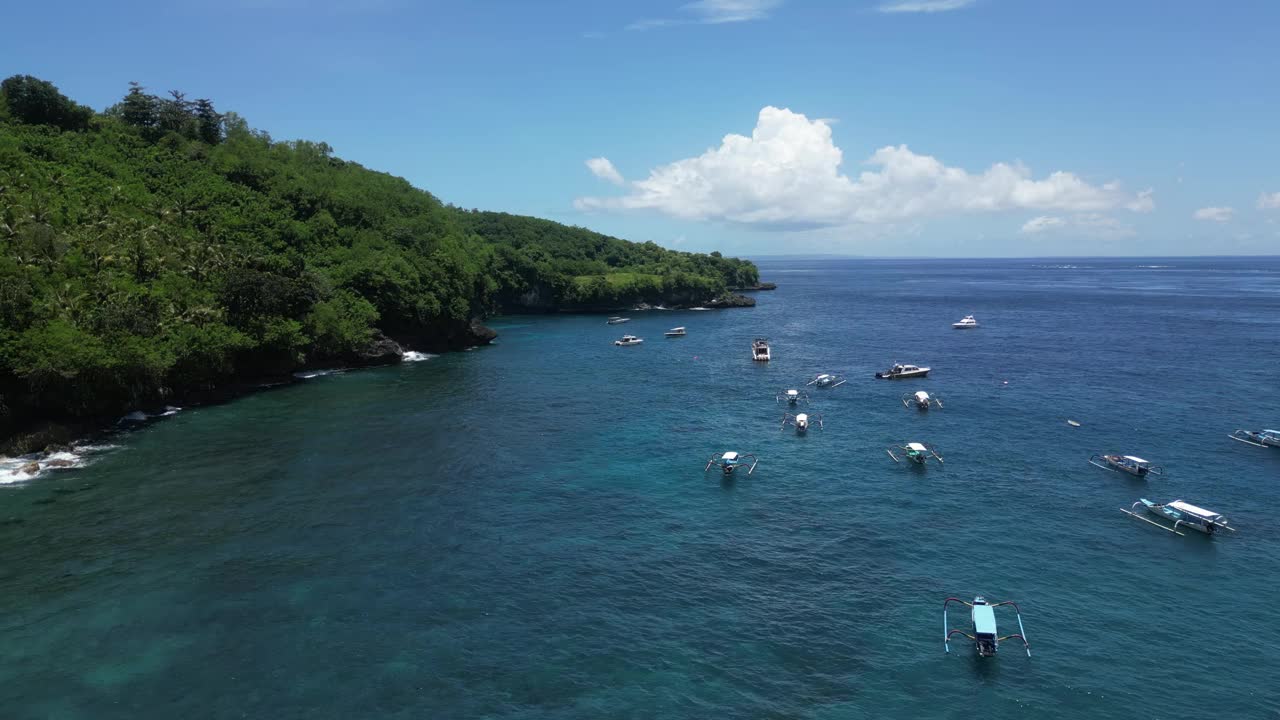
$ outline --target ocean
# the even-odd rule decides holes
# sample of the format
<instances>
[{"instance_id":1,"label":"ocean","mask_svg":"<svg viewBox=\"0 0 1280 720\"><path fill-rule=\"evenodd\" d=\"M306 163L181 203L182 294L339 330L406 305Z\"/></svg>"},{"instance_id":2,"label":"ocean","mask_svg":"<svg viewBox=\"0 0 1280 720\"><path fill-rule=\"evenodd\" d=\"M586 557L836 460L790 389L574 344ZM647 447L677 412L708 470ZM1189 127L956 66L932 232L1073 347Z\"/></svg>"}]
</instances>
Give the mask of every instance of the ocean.
<instances>
[{"instance_id":1,"label":"ocean","mask_svg":"<svg viewBox=\"0 0 1280 720\"><path fill-rule=\"evenodd\" d=\"M143 420L61 469L0 485L0 698L4 718L531 718L974 718L1280 718L1280 623L1273 597L1280 584L1280 452L1229 441L1233 429L1280 427L1280 258L956 261L764 260L760 275L779 284L750 310L639 312L621 327L590 316L497 317L495 345L381 369L328 374L219 405ZM942 601L976 596L1019 603L1033 657L1007 639L996 658L979 659L962 637L943 653ZM1225 537L1175 536L1120 513L1140 498L1192 502L1225 513L1239 532ZM845 374L844 386L807 390L825 426L797 437L774 395L824 372ZM1089 465L1092 453L1140 454L1166 470L1144 481ZM884 449L913 440L934 445L946 464L895 465ZM706 460L729 449L758 456L756 472L726 480ZM925 380L881 381L872 375L898 361L932 367ZM921 388L942 398L942 410L905 409L899 398ZM753 337L771 339L772 363L750 361ZM1017 632L1015 615L996 609L1001 634ZM958 332L950 324L972 312L982 327ZM612 345L624 331L646 339L638 348ZM968 629L964 608L951 612L951 627ZM665 340L663 330L680 324L689 335Z\"/></svg>"}]
</instances>

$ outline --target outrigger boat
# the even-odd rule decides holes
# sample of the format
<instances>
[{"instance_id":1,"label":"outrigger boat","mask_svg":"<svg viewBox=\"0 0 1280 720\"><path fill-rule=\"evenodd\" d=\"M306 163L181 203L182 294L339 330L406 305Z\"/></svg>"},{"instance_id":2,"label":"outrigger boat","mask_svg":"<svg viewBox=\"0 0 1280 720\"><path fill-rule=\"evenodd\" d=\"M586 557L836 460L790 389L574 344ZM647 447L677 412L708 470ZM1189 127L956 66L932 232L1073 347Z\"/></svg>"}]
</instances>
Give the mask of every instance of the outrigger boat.
<instances>
[{"instance_id":1,"label":"outrigger boat","mask_svg":"<svg viewBox=\"0 0 1280 720\"><path fill-rule=\"evenodd\" d=\"M1015 602L1007 601L991 604L983 596L978 596L970 603L954 597L947 598L944 602L944 649L949 654L949 640L952 635L959 634L973 641L977 655L981 657L992 657L996 655L999 641L1016 638L1023 642L1027 657L1031 656L1029 645L1022 622L1019 608ZM971 607L972 634L959 630L950 629L947 617L947 609L950 602L955 602ZM1015 610L1019 627L1019 633L1001 637L997 635L997 629L994 608L1006 605L1010 606Z\"/></svg>"},{"instance_id":2,"label":"outrigger boat","mask_svg":"<svg viewBox=\"0 0 1280 720\"><path fill-rule=\"evenodd\" d=\"M812 380L805 384L825 388L834 388L845 383L846 379L842 375L828 374L824 373L818 375Z\"/></svg>"},{"instance_id":3,"label":"outrigger boat","mask_svg":"<svg viewBox=\"0 0 1280 720\"><path fill-rule=\"evenodd\" d=\"M1094 465L1101 468L1130 474L1137 477L1146 477L1150 475L1163 475L1163 469L1159 466L1152 466L1149 461L1136 456L1111 454L1101 455L1096 454L1090 457L1089 462Z\"/></svg>"},{"instance_id":4,"label":"outrigger boat","mask_svg":"<svg viewBox=\"0 0 1280 720\"><path fill-rule=\"evenodd\" d=\"M811 421L816 422L819 429L823 429L822 416L817 414L811 416L805 413L801 413L794 415L788 413L784 415L780 428L783 429L788 425L794 426L797 434L805 434L810 427Z\"/></svg>"},{"instance_id":5,"label":"outrigger boat","mask_svg":"<svg viewBox=\"0 0 1280 720\"><path fill-rule=\"evenodd\" d=\"M1265 429L1257 431L1252 431L1240 429L1235 431L1228 436L1232 439L1248 444L1260 447L1280 447L1280 431L1271 429Z\"/></svg>"},{"instance_id":6,"label":"outrigger boat","mask_svg":"<svg viewBox=\"0 0 1280 720\"><path fill-rule=\"evenodd\" d=\"M747 471L748 476L752 473L758 461L754 455L750 454L741 454L737 452L727 451L718 457L712 456L704 469L704 474L713 465L717 465L721 467L724 476L729 476L737 469L746 465L746 459L750 457L750 464Z\"/></svg>"},{"instance_id":7,"label":"outrigger boat","mask_svg":"<svg viewBox=\"0 0 1280 720\"><path fill-rule=\"evenodd\" d=\"M680 327L676 327L669 330L663 334L667 337L684 337L687 333L685 327L681 326Z\"/></svg>"},{"instance_id":8,"label":"outrigger boat","mask_svg":"<svg viewBox=\"0 0 1280 720\"><path fill-rule=\"evenodd\" d=\"M896 462L901 462L894 450L901 452L906 460L913 462L917 464L924 465L929 457L935 458L939 463L943 463L943 459L932 446L916 442L910 442L901 446L891 446L886 449L887 454Z\"/></svg>"},{"instance_id":9,"label":"outrigger boat","mask_svg":"<svg viewBox=\"0 0 1280 720\"><path fill-rule=\"evenodd\" d=\"M629 322L630 318L614 316L607 319L607 323L612 325L625 323Z\"/></svg>"},{"instance_id":10,"label":"outrigger boat","mask_svg":"<svg viewBox=\"0 0 1280 720\"><path fill-rule=\"evenodd\" d=\"M643 339L632 335L625 335L620 339L613 342L617 346L628 346L637 345L643 343Z\"/></svg>"},{"instance_id":11,"label":"outrigger boat","mask_svg":"<svg viewBox=\"0 0 1280 720\"><path fill-rule=\"evenodd\" d=\"M1121 508L1122 512L1138 519L1179 535L1185 535L1178 531L1179 527L1188 527L1208 535L1215 535L1221 529L1235 533L1236 529L1229 526L1227 518L1218 513L1178 500L1163 504L1156 503L1142 498L1128 509ZM1173 522L1171 528L1142 516L1133 511L1142 505L1149 513Z\"/></svg>"},{"instance_id":12,"label":"outrigger boat","mask_svg":"<svg viewBox=\"0 0 1280 720\"><path fill-rule=\"evenodd\" d=\"M909 393L902 396L902 403L909 408L913 403L919 410L926 410L930 409L931 405L936 405L940 410L943 406L942 401L936 396L932 396L925 391L918 391L913 394Z\"/></svg>"},{"instance_id":13,"label":"outrigger boat","mask_svg":"<svg viewBox=\"0 0 1280 720\"><path fill-rule=\"evenodd\" d=\"M973 329L979 327L979 325L973 315L967 315L960 321L952 324L954 329Z\"/></svg>"},{"instance_id":14,"label":"outrigger boat","mask_svg":"<svg viewBox=\"0 0 1280 720\"><path fill-rule=\"evenodd\" d=\"M802 401L807 404L810 398L805 394L796 389L789 389L779 392L776 396L776 402L786 401L789 405L795 405Z\"/></svg>"},{"instance_id":15,"label":"outrigger boat","mask_svg":"<svg viewBox=\"0 0 1280 720\"><path fill-rule=\"evenodd\" d=\"M766 338L756 338L752 344L752 357L754 361L761 361L766 362L771 360L771 352L769 343Z\"/></svg>"},{"instance_id":16,"label":"outrigger boat","mask_svg":"<svg viewBox=\"0 0 1280 720\"><path fill-rule=\"evenodd\" d=\"M922 377L926 377L931 368L902 364L895 364L889 370L875 373L875 377L881 379L904 379Z\"/></svg>"}]
</instances>

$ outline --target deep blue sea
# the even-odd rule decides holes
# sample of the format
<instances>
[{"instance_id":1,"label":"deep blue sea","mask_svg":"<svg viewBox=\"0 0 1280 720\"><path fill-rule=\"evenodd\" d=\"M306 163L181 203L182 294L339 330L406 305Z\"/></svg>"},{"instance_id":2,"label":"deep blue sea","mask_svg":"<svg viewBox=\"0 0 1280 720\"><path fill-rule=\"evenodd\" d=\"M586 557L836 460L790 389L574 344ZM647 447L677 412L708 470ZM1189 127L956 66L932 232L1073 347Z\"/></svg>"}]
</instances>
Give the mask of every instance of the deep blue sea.
<instances>
[{"instance_id":1,"label":"deep blue sea","mask_svg":"<svg viewBox=\"0 0 1280 720\"><path fill-rule=\"evenodd\" d=\"M400 366L325 376L215 406L185 410L115 438L86 465L0 486L0 715L9 720L151 718L705 719L710 718L1280 718L1280 453L1227 440L1234 428L1280 427L1280 258L1257 259L906 261L762 261L762 276L779 284L750 310L639 313L618 328L598 316L498 317L496 345ZM964 640L942 652L942 600L977 595L1020 603L1034 657L1009 640L995 659L978 659ZM1175 536L1120 513L1138 498L1183 499L1225 513L1240 530L1232 537ZM810 392L826 427L803 438L782 430L775 394L821 372L846 373L847 385ZM1090 466L1088 456L1106 451L1139 454L1167 470L1146 482ZM921 468L894 464L883 449L909 441L933 443L946 461ZM756 473L726 481L703 464L725 449L757 454ZM932 366L927 380L891 382L871 378L894 361ZM920 388L943 397L944 410L904 409L899 396ZM752 363L749 344L759 334L772 339L774 361ZM983 327L956 332L950 324L972 312ZM639 348L611 345L624 331L647 339ZM999 609L1001 633L1017 632L1015 618ZM661 331L687 325L689 336L667 341Z\"/></svg>"}]
</instances>

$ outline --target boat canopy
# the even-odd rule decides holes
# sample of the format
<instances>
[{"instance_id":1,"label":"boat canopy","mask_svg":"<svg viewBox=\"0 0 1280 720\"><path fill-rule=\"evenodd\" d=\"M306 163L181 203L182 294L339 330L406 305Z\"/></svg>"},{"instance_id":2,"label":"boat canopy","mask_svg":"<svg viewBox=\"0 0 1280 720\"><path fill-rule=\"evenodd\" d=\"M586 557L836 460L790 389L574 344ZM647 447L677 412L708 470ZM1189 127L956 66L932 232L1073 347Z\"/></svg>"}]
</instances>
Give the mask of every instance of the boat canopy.
<instances>
[{"instance_id":1,"label":"boat canopy","mask_svg":"<svg viewBox=\"0 0 1280 720\"><path fill-rule=\"evenodd\" d=\"M918 452L928 452L927 448L923 444L915 442L911 442L907 444L908 449Z\"/></svg>"},{"instance_id":2,"label":"boat canopy","mask_svg":"<svg viewBox=\"0 0 1280 720\"><path fill-rule=\"evenodd\" d=\"M1124 458L1138 464L1149 464L1146 460L1135 456L1125 455Z\"/></svg>"},{"instance_id":3,"label":"boat canopy","mask_svg":"<svg viewBox=\"0 0 1280 720\"><path fill-rule=\"evenodd\" d=\"M795 389L790 389L786 391L786 394L790 396L798 395L799 391Z\"/></svg>"},{"instance_id":4,"label":"boat canopy","mask_svg":"<svg viewBox=\"0 0 1280 720\"><path fill-rule=\"evenodd\" d=\"M925 391L916 391L915 396L918 400L922 402L928 400L930 395Z\"/></svg>"},{"instance_id":5,"label":"boat canopy","mask_svg":"<svg viewBox=\"0 0 1280 720\"><path fill-rule=\"evenodd\" d=\"M1188 514L1200 517L1204 519L1212 521L1222 516L1217 513L1179 500L1168 503L1168 506Z\"/></svg>"},{"instance_id":6,"label":"boat canopy","mask_svg":"<svg viewBox=\"0 0 1280 720\"><path fill-rule=\"evenodd\" d=\"M722 455L722 460L729 461L733 461L737 460L739 455L737 452L730 451L726 452Z\"/></svg>"},{"instance_id":7,"label":"boat canopy","mask_svg":"<svg viewBox=\"0 0 1280 720\"><path fill-rule=\"evenodd\" d=\"M808 421L808 414L801 413L796 415L796 421L802 423Z\"/></svg>"},{"instance_id":8,"label":"boat canopy","mask_svg":"<svg viewBox=\"0 0 1280 720\"><path fill-rule=\"evenodd\" d=\"M672 328L669 332L682 332L686 330L687 329L683 326L679 326L679 327Z\"/></svg>"},{"instance_id":9,"label":"boat canopy","mask_svg":"<svg viewBox=\"0 0 1280 720\"><path fill-rule=\"evenodd\" d=\"M993 607L985 604L975 604L972 609L972 615L975 634L982 635L995 635L997 630Z\"/></svg>"}]
</instances>

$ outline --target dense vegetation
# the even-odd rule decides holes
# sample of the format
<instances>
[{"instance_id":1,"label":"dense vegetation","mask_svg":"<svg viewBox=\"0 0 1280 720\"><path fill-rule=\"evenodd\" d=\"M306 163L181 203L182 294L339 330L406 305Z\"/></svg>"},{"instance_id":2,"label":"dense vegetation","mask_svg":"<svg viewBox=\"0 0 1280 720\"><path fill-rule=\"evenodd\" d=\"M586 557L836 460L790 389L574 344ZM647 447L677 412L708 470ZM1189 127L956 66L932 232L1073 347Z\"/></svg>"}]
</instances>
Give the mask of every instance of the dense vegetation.
<instances>
[{"instance_id":1,"label":"dense vegetation","mask_svg":"<svg viewBox=\"0 0 1280 720\"><path fill-rule=\"evenodd\" d=\"M354 362L384 334L420 349L446 349L476 342L478 320L494 312L613 308L638 302L699 304L758 281L756 267L745 261L666 250L652 243L638 244L535 218L457 209L397 178L336 158L326 143L274 140L233 113L219 113L208 99L189 100L179 91L160 98L133 84L120 102L101 114L74 103L46 81L15 75L0 85L0 438L36 421L94 418L228 384L233 380L287 372L315 362Z\"/></svg>"}]
</instances>

